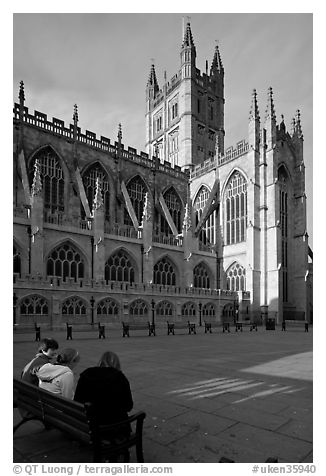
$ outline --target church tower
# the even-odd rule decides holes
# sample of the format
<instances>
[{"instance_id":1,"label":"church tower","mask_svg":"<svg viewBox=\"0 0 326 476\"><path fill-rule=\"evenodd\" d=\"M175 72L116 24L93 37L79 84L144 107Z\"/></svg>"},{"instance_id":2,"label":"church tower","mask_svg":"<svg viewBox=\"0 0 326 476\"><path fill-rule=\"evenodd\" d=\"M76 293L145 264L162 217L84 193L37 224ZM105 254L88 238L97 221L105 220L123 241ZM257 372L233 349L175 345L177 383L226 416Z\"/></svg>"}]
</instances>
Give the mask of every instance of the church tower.
<instances>
[{"instance_id":1,"label":"church tower","mask_svg":"<svg viewBox=\"0 0 326 476\"><path fill-rule=\"evenodd\" d=\"M203 74L196 66L197 53L189 21L184 30L182 43L180 51L180 70L167 82L165 72L163 89L159 89L155 68L152 63L146 90L146 150L150 157L154 156L154 150L158 150L160 161L170 163L172 167L179 166L183 170L187 169L208 159L214 159L216 138L219 141L220 152L224 154L224 70L218 45L216 46L213 56L210 71L208 71L208 64L206 60L206 70Z\"/></svg>"}]
</instances>

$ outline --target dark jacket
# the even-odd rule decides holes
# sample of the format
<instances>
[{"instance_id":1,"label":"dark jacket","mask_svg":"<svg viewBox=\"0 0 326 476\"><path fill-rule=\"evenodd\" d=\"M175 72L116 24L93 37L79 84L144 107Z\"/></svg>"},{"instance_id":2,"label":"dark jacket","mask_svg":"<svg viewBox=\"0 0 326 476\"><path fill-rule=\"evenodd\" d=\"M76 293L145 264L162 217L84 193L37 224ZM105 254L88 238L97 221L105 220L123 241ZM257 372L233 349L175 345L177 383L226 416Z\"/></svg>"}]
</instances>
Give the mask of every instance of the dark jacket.
<instances>
[{"instance_id":1,"label":"dark jacket","mask_svg":"<svg viewBox=\"0 0 326 476\"><path fill-rule=\"evenodd\" d=\"M128 418L128 412L133 408L133 402L129 382L123 373L115 368L107 367L93 367L85 370L80 375L75 392L74 400L82 403L89 402L93 404L95 420L99 423L113 423Z\"/></svg>"},{"instance_id":2,"label":"dark jacket","mask_svg":"<svg viewBox=\"0 0 326 476\"><path fill-rule=\"evenodd\" d=\"M39 380L37 376L36 377L36 372L44 365L50 362L51 362L51 358L50 358L43 353L42 352L37 354L36 355L24 368L22 372L21 379L29 383L33 384L37 386L39 385Z\"/></svg>"}]
</instances>

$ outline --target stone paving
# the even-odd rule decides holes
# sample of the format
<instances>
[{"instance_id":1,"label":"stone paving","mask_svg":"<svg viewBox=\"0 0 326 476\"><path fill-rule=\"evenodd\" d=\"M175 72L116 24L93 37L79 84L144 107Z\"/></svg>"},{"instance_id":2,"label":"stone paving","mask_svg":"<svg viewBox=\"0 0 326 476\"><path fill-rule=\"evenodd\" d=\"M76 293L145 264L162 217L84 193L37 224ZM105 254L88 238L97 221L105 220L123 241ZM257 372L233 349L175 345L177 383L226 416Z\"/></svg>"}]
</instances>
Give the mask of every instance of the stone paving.
<instances>
[{"instance_id":1,"label":"stone paving","mask_svg":"<svg viewBox=\"0 0 326 476\"><path fill-rule=\"evenodd\" d=\"M312 332L306 333L300 328L289 329L285 332L264 330L224 333L219 329L207 335L201 327L196 335L180 334L167 336L164 330L158 330L157 337L149 337L141 332L131 332L131 338L122 338L120 330L115 329L109 332L106 340L99 340L92 334L85 333L75 334L73 341L65 341L65 332L54 332L50 334L59 341L60 347L76 347L81 355L81 360L76 369L76 376L87 367L95 365L101 353L109 349L115 351L120 357L123 370L130 382L134 400L134 411L145 410L147 415L144 428L144 454L146 463L216 463L224 456L238 463L260 463L273 456L281 463L308 463L313 461L312 338ZM40 422L28 422L15 433L13 462L56 463L91 462L91 452L56 430L45 430ZM22 368L33 355L37 347L32 335L14 335L14 375L18 376ZM14 422L18 421L19 413L14 409ZM130 456L132 463L136 461L134 453Z\"/></svg>"}]
</instances>

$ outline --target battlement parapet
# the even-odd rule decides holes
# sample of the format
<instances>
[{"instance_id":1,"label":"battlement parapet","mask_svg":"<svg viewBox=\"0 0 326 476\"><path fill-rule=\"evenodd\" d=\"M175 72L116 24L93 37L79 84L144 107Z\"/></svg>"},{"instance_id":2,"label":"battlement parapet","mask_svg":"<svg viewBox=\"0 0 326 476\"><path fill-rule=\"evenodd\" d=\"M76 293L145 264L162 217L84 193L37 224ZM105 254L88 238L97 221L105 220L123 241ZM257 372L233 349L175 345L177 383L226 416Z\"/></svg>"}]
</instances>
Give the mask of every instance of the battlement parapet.
<instances>
[{"instance_id":1,"label":"battlement parapet","mask_svg":"<svg viewBox=\"0 0 326 476\"><path fill-rule=\"evenodd\" d=\"M218 158L218 163L219 165L223 165L225 163L235 159L248 152L249 148L249 143L247 143L244 139L236 143L236 149L232 146L228 147L225 151L224 155L220 155Z\"/></svg>"},{"instance_id":2,"label":"battlement parapet","mask_svg":"<svg viewBox=\"0 0 326 476\"><path fill-rule=\"evenodd\" d=\"M110 139L100 135L99 140L94 132L86 130L84 134L81 131L80 127L76 127L76 142L96 149L108 153L114 157L120 156L122 159L134 162L147 168L153 169L155 158L150 159L147 153L142 151L138 154L135 148L130 147L126 150L123 145L116 142L112 145ZM51 122L48 120L47 115L38 111L34 111L34 115L30 113L28 107L25 106L23 110L23 120L24 124L43 130L51 134L63 137L68 140L74 141L74 127L71 123L69 127L65 127L64 121L53 117ZM187 180L189 176L184 172L182 172L179 166L173 167L168 163L158 165L157 170L175 177ZM14 121L17 125L19 121L20 106L15 102L13 111L14 117Z\"/></svg>"}]
</instances>

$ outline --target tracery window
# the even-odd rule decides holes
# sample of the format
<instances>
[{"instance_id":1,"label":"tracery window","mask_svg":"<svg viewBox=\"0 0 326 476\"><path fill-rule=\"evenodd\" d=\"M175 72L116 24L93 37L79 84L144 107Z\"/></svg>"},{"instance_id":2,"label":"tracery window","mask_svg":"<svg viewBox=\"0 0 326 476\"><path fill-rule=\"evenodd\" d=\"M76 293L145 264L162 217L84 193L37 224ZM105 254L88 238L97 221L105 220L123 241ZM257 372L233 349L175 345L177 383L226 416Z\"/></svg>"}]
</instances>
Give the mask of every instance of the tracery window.
<instances>
[{"instance_id":1,"label":"tracery window","mask_svg":"<svg viewBox=\"0 0 326 476\"><path fill-rule=\"evenodd\" d=\"M282 281L282 288L283 302L288 302L288 217L288 176L283 166L279 170L278 179L279 177L279 200L280 218L281 240L281 259Z\"/></svg>"},{"instance_id":2,"label":"tracery window","mask_svg":"<svg viewBox=\"0 0 326 476\"><path fill-rule=\"evenodd\" d=\"M127 282L131 283L135 281L135 269L129 255L123 250L119 250L108 258L105 264L105 281L116 281Z\"/></svg>"},{"instance_id":3,"label":"tracery window","mask_svg":"<svg viewBox=\"0 0 326 476\"><path fill-rule=\"evenodd\" d=\"M199 237L199 242L204 245L215 244L216 242L216 231L215 227L216 219L216 210L210 214L210 215L203 226L200 232ZM195 219L195 227L199 222L202 214L210 194L209 190L206 186L202 186L199 191L197 195L196 199L194 203Z\"/></svg>"},{"instance_id":4,"label":"tracery window","mask_svg":"<svg viewBox=\"0 0 326 476\"><path fill-rule=\"evenodd\" d=\"M169 285L176 285L176 274L175 269L173 265L167 257L164 257L158 261L154 266L154 284Z\"/></svg>"},{"instance_id":5,"label":"tracery window","mask_svg":"<svg viewBox=\"0 0 326 476\"><path fill-rule=\"evenodd\" d=\"M126 187L131 201L139 224L141 224L142 220L143 211L147 189L142 179L138 175L128 182ZM125 209L124 223L131 226L133 225L132 221L127 210Z\"/></svg>"},{"instance_id":6,"label":"tracery window","mask_svg":"<svg viewBox=\"0 0 326 476\"><path fill-rule=\"evenodd\" d=\"M118 315L119 311L119 306L118 304L115 300L108 298L105 299L100 301L97 305L97 315Z\"/></svg>"},{"instance_id":7,"label":"tracery window","mask_svg":"<svg viewBox=\"0 0 326 476\"><path fill-rule=\"evenodd\" d=\"M193 279L194 287L199 288L210 288L210 275L209 271L207 267L204 263L200 263L194 268L193 273Z\"/></svg>"},{"instance_id":8,"label":"tracery window","mask_svg":"<svg viewBox=\"0 0 326 476\"><path fill-rule=\"evenodd\" d=\"M242 174L237 171L231 177L226 188L225 195L225 213L226 219L225 228L226 226L225 235L226 245L242 242L246 240L247 216L247 184Z\"/></svg>"},{"instance_id":9,"label":"tracery window","mask_svg":"<svg viewBox=\"0 0 326 476\"><path fill-rule=\"evenodd\" d=\"M86 307L87 309L86 303L84 300L76 296L74 296L65 300L62 305L62 315L68 315L74 317L78 317L82 315L86 315Z\"/></svg>"},{"instance_id":10,"label":"tracery window","mask_svg":"<svg viewBox=\"0 0 326 476\"><path fill-rule=\"evenodd\" d=\"M169 317L173 316L173 304L167 301L162 301L158 303L156 307L156 315L158 316L165 317Z\"/></svg>"},{"instance_id":11,"label":"tracery window","mask_svg":"<svg viewBox=\"0 0 326 476\"><path fill-rule=\"evenodd\" d=\"M139 316L141 317L148 316L149 311L148 306L146 302L140 299L138 299L129 304L129 312L131 316Z\"/></svg>"},{"instance_id":12,"label":"tracery window","mask_svg":"<svg viewBox=\"0 0 326 476\"><path fill-rule=\"evenodd\" d=\"M34 165L36 160L38 161L43 190L44 208L52 213L64 211L64 177L63 170L60 164L60 160L50 146L41 150L37 153L35 155L30 163L29 176L30 185L32 185L34 176Z\"/></svg>"},{"instance_id":13,"label":"tracery window","mask_svg":"<svg viewBox=\"0 0 326 476\"><path fill-rule=\"evenodd\" d=\"M104 170L99 164L94 164L91 168L87 170L83 176L83 182L85 190L86 195L90 209L92 212L94 197L95 197L97 177L99 181L102 194L105 212L105 219L109 221L110 205L110 197L108 176ZM85 218L85 212L83 207L81 208L82 217Z\"/></svg>"},{"instance_id":14,"label":"tracery window","mask_svg":"<svg viewBox=\"0 0 326 476\"><path fill-rule=\"evenodd\" d=\"M20 314L23 315L48 315L48 302L44 297L37 295L31 295L24 298L23 299L20 304Z\"/></svg>"},{"instance_id":15,"label":"tracery window","mask_svg":"<svg viewBox=\"0 0 326 476\"><path fill-rule=\"evenodd\" d=\"M182 316L187 317L195 317L196 315L196 309L195 304L191 302L187 302L182 305L181 312Z\"/></svg>"},{"instance_id":16,"label":"tracery window","mask_svg":"<svg viewBox=\"0 0 326 476\"><path fill-rule=\"evenodd\" d=\"M246 289L246 272L245 268L238 263L234 263L228 270L226 274L227 274L227 289L233 291L245 291Z\"/></svg>"},{"instance_id":17,"label":"tracery window","mask_svg":"<svg viewBox=\"0 0 326 476\"><path fill-rule=\"evenodd\" d=\"M53 276L62 277L64 281L68 278L74 278L75 282L78 279L84 278L84 273L85 269L84 261L81 255L70 243L65 243L60 245L53 250L49 256L47 260L47 276Z\"/></svg>"},{"instance_id":18,"label":"tracery window","mask_svg":"<svg viewBox=\"0 0 326 476\"><path fill-rule=\"evenodd\" d=\"M16 273L21 274L21 256L14 243L13 248L13 273Z\"/></svg>"},{"instance_id":19,"label":"tracery window","mask_svg":"<svg viewBox=\"0 0 326 476\"><path fill-rule=\"evenodd\" d=\"M179 233L181 233L181 225L182 227L181 219L182 203L178 195L173 187L171 187L165 192L163 196L166 203L168 209L175 225ZM161 232L167 235L172 234L172 232L168 223L163 215L161 215L161 219L160 224L161 228Z\"/></svg>"},{"instance_id":20,"label":"tracery window","mask_svg":"<svg viewBox=\"0 0 326 476\"><path fill-rule=\"evenodd\" d=\"M202 316L204 317L215 318L216 314L216 310L214 304L212 303L207 303L203 306L202 311Z\"/></svg>"}]
</instances>

